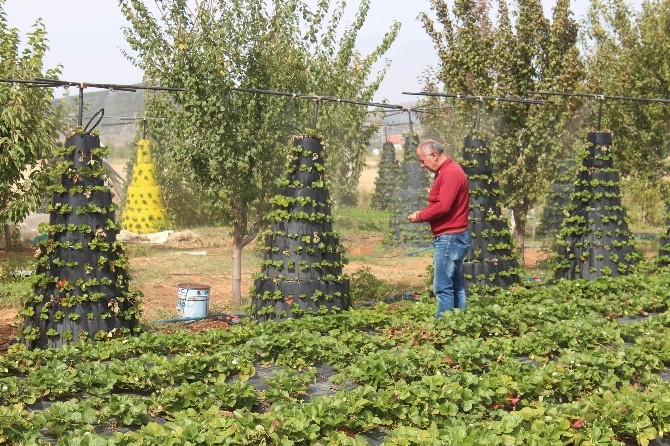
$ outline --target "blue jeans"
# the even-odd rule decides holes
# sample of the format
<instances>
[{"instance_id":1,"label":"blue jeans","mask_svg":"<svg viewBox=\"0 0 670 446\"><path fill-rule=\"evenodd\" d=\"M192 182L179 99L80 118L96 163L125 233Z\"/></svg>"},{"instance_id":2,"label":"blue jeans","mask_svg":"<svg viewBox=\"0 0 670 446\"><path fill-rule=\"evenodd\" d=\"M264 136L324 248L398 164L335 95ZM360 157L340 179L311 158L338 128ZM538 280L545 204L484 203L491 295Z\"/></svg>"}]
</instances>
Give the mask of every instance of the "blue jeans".
<instances>
[{"instance_id":1,"label":"blue jeans","mask_svg":"<svg viewBox=\"0 0 670 446\"><path fill-rule=\"evenodd\" d=\"M470 246L470 232L466 230L462 233L444 234L434 239L434 272L433 291L438 301L436 319L440 317L443 312L452 310L456 308L465 309L467 302L463 273L463 262Z\"/></svg>"}]
</instances>

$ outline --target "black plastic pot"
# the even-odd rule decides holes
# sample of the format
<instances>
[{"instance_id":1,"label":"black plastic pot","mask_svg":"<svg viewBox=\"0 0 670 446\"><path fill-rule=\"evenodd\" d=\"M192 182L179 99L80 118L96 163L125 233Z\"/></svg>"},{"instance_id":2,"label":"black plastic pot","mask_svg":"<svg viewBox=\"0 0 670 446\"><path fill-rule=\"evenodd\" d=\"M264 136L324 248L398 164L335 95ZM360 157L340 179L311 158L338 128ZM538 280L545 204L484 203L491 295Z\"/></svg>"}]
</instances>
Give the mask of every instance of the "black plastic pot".
<instances>
[{"instance_id":1,"label":"black plastic pot","mask_svg":"<svg viewBox=\"0 0 670 446\"><path fill-rule=\"evenodd\" d=\"M465 136L464 141L464 147L466 148L466 152L468 148L479 148L484 147L487 145L487 141L484 139L478 139L476 135L470 134L469 134Z\"/></svg>"},{"instance_id":2,"label":"black plastic pot","mask_svg":"<svg viewBox=\"0 0 670 446\"><path fill-rule=\"evenodd\" d=\"M583 165L588 168L612 168L613 164L608 148L612 143L612 133L589 132L587 136L587 141L591 143L588 149L588 156L583 160Z\"/></svg>"}]
</instances>

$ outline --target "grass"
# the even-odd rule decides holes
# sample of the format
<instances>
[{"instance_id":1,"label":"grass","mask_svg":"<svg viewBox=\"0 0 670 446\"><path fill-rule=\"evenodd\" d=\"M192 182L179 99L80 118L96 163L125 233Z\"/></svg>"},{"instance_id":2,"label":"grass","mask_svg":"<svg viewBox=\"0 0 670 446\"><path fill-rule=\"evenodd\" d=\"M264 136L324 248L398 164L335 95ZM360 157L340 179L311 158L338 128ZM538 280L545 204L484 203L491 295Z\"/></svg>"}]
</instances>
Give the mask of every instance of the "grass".
<instances>
[{"instance_id":1,"label":"grass","mask_svg":"<svg viewBox=\"0 0 670 446\"><path fill-rule=\"evenodd\" d=\"M127 253L131 263L131 274L134 286L141 286L159 280L168 280L175 277L183 276L185 282L189 276L202 275L231 279L232 266L231 247L225 231L220 228L199 228L196 233L199 241L186 245L174 244L158 245L133 243L128 245ZM253 243L244 248L242 256L242 267L243 271L257 267L259 258Z\"/></svg>"},{"instance_id":2,"label":"grass","mask_svg":"<svg viewBox=\"0 0 670 446\"><path fill-rule=\"evenodd\" d=\"M387 231L390 214L387 212L368 208L347 206L339 206L332 211L334 219L334 229L342 234L346 234L347 237L366 236L383 234Z\"/></svg>"},{"instance_id":3,"label":"grass","mask_svg":"<svg viewBox=\"0 0 670 446\"><path fill-rule=\"evenodd\" d=\"M29 280L25 279L8 279L0 281L0 309L6 310L7 309L17 309L21 307L22 302L32 294L32 289Z\"/></svg>"},{"instance_id":4,"label":"grass","mask_svg":"<svg viewBox=\"0 0 670 446\"><path fill-rule=\"evenodd\" d=\"M33 270L32 262L33 260L33 251L27 246L23 246L21 250L17 252L10 252L0 251L0 309L16 309L20 308L22 303L32 292L30 282L27 278L23 278L14 274L17 271Z\"/></svg>"}]
</instances>

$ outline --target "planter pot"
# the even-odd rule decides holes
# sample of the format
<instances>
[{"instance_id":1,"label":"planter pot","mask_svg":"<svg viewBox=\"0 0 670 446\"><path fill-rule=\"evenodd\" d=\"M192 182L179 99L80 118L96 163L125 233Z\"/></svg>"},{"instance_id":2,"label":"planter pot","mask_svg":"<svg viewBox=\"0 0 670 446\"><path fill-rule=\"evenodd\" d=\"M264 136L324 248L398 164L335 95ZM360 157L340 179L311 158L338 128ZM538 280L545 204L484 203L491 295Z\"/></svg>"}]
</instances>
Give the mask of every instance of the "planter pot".
<instances>
[{"instance_id":1,"label":"planter pot","mask_svg":"<svg viewBox=\"0 0 670 446\"><path fill-rule=\"evenodd\" d=\"M612 145L612 138L613 134L609 132L587 132L587 141L593 144L604 145Z\"/></svg>"},{"instance_id":2,"label":"planter pot","mask_svg":"<svg viewBox=\"0 0 670 446\"><path fill-rule=\"evenodd\" d=\"M469 134L465 136L464 141L464 146L467 148L476 148L485 147L487 144L487 140L477 139L476 135L470 134Z\"/></svg>"}]
</instances>

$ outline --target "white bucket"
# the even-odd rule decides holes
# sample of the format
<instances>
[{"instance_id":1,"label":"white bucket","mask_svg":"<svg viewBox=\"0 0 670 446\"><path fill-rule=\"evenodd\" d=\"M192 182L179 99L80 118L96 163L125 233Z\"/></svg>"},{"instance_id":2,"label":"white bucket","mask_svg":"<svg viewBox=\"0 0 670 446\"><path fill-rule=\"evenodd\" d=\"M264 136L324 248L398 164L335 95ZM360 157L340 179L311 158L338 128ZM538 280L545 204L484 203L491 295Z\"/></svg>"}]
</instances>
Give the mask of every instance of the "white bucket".
<instances>
[{"instance_id":1,"label":"white bucket","mask_svg":"<svg viewBox=\"0 0 670 446\"><path fill-rule=\"evenodd\" d=\"M199 284L178 284L178 304L177 308L179 312L179 316L185 318L190 318L205 317L208 315L209 305L210 286Z\"/></svg>"}]
</instances>

